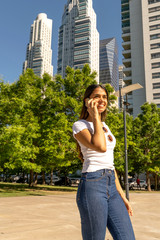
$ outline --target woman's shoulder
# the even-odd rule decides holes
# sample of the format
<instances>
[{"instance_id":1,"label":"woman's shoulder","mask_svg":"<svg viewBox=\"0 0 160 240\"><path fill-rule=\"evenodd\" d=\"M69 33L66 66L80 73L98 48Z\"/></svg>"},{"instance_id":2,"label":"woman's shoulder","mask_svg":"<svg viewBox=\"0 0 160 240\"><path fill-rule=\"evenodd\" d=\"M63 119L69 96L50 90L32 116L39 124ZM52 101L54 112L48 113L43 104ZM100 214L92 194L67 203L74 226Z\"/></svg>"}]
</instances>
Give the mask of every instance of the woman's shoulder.
<instances>
[{"instance_id":1,"label":"woman's shoulder","mask_svg":"<svg viewBox=\"0 0 160 240\"><path fill-rule=\"evenodd\" d=\"M81 131L85 129L90 129L91 127L88 121L87 121L83 119L82 119L80 120L79 120L75 122L74 123L72 127L73 131L73 133L74 135Z\"/></svg>"},{"instance_id":2,"label":"woman's shoulder","mask_svg":"<svg viewBox=\"0 0 160 240\"><path fill-rule=\"evenodd\" d=\"M89 122L83 119L81 119L79 120L75 122L74 121L73 127L77 127L80 126L78 127L83 126L89 126Z\"/></svg>"}]
</instances>

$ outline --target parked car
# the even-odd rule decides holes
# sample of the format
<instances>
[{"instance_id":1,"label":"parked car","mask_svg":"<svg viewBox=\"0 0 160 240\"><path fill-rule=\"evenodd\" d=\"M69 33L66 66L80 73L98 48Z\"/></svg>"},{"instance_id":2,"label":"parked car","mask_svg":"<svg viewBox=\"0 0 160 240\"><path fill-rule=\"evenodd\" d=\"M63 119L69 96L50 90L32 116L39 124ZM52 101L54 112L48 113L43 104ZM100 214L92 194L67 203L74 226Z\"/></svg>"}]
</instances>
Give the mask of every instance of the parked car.
<instances>
[{"instance_id":1,"label":"parked car","mask_svg":"<svg viewBox=\"0 0 160 240\"><path fill-rule=\"evenodd\" d=\"M43 177L40 175L38 175L37 178L37 184L43 184ZM50 178L45 176L45 184L48 184L48 186L50 182Z\"/></svg>"},{"instance_id":2,"label":"parked car","mask_svg":"<svg viewBox=\"0 0 160 240\"><path fill-rule=\"evenodd\" d=\"M147 184L145 180L140 180L140 187L142 188L146 188L147 186Z\"/></svg>"},{"instance_id":3,"label":"parked car","mask_svg":"<svg viewBox=\"0 0 160 240\"><path fill-rule=\"evenodd\" d=\"M10 182L15 182L16 183L20 178L20 176L18 175L11 175L10 178Z\"/></svg>"},{"instance_id":4,"label":"parked car","mask_svg":"<svg viewBox=\"0 0 160 240\"><path fill-rule=\"evenodd\" d=\"M134 179L133 181L129 181L129 189L136 189L137 187L137 183ZM147 188L147 184L145 180L140 180L140 187L143 188Z\"/></svg>"},{"instance_id":5,"label":"parked car","mask_svg":"<svg viewBox=\"0 0 160 240\"><path fill-rule=\"evenodd\" d=\"M6 177L3 173L1 174L0 175L0 182L5 182L6 178Z\"/></svg>"},{"instance_id":6,"label":"parked car","mask_svg":"<svg viewBox=\"0 0 160 240\"><path fill-rule=\"evenodd\" d=\"M60 180L60 177L59 177L55 175L53 175L52 180L52 185L55 185L56 182ZM46 184L50 185L51 183L51 179L49 175L46 179Z\"/></svg>"},{"instance_id":7,"label":"parked car","mask_svg":"<svg viewBox=\"0 0 160 240\"><path fill-rule=\"evenodd\" d=\"M16 180L16 183L27 183L27 177L25 177L23 178L22 176L18 176L20 177Z\"/></svg>"},{"instance_id":8,"label":"parked car","mask_svg":"<svg viewBox=\"0 0 160 240\"><path fill-rule=\"evenodd\" d=\"M71 186L78 186L79 182L80 182L80 178L76 177L69 177L70 182Z\"/></svg>"},{"instance_id":9,"label":"parked car","mask_svg":"<svg viewBox=\"0 0 160 240\"><path fill-rule=\"evenodd\" d=\"M128 179L129 187L130 191L132 188L133 190L136 182L134 178L130 178L131 179Z\"/></svg>"},{"instance_id":10,"label":"parked car","mask_svg":"<svg viewBox=\"0 0 160 240\"><path fill-rule=\"evenodd\" d=\"M55 186L63 186L61 185L66 186L71 186L71 181L68 177L62 176L61 176L59 180L54 183Z\"/></svg>"}]
</instances>

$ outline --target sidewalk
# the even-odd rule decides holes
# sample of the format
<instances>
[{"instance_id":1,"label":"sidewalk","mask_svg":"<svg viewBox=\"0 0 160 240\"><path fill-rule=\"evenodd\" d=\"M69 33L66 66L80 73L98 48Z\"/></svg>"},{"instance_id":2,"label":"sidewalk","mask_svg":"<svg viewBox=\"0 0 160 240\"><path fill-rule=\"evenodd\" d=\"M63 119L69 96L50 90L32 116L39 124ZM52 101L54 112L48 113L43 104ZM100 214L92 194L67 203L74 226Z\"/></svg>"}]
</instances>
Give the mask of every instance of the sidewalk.
<instances>
[{"instance_id":1,"label":"sidewalk","mask_svg":"<svg viewBox=\"0 0 160 240\"><path fill-rule=\"evenodd\" d=\"M66 194L38 197L25 197L3 198L0 199L0 240L82 240L80 229L80 219L75 200L75 193L64 193ZM131 218L136 236L136 240L155 240L160 239L160 193L130 193L130 199L134 212L134 216ZM112 240L112 238L107 232L106 240Z\"/></svg>"}]
</instances>

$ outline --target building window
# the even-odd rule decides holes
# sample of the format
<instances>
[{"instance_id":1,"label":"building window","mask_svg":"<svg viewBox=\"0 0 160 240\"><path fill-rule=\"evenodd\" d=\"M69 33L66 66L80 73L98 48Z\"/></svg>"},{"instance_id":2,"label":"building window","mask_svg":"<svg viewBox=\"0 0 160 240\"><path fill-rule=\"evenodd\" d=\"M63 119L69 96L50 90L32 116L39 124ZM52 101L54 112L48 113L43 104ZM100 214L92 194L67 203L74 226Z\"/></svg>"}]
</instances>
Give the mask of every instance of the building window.
<instances>
[{"instance_id":1,"label":"building window","mask_svg":"<svg viewBox=\"0 0 160 240\"><path fill-rule=\"evenodd\" d=\"M89 40L89 37L81 37L83 38L79 38L75 39L75 42L79 42L87 40Z\"/></svg>"},{"instance_id":2,"label":"building window","mask_svg":"<svg viewBox=\"0 0 160 240\"><path fill-rule=\"evenodd\" d=\"M160 48L160 43L154 43L156 44L151 44L150 47L150 49L155 49Z\"/></svg>"},{"instance_id":3,"label":"building window","mask_svg":"<svg viewBox=\"0 0 160 240\"><path fill-rule=\"evenodd\" d=\"M160 93L154 93L153 95L153 99L160 99Z\"/></svg>"},{"instance_id":4,"label":"building window","mask_svg":"<svg viewBox=\"0 0 160 240\"><path fill-rule=\"evenodd\" d=\"M156 72L158 73L152 73L152 77L153 79L160 78L160 72Z\"/></svg>"},{"instance_id":5,"label":"building window","mask_svg":"<svg viewBox=\"0 0 160 240\"><path fill-rule=\"evenodd\" d=\"M157 107L160 108L160 104L157 104Z\"/></svg>"},{"instance_id":6,"label":"building window","mask_svg":"<svg viewBox=\"0 0 160 240\"><path fill-rule=\"evenodd\" d=\"M149 27L150 28L150 32L151 31L155 30L160 29L160 24L156 24L158 25L154 25Z\"/></svg>"},{"instance_id":7,"label":"building window","mask_svg":"<svg viewBox=\"0 0 160 240\"><path fill-rule=\"evenodd\" d=\"M76 55L89 54L89 50L86 50L82 51L76 51L75 50L74 55Z\"/></svg>"},{"instance_id":8,"label":"building window","mask_svg":"<svg viewBox=\"0 0 160 240\"><path fill-rule=\"evenodd\" d=\"M84 59L88 59L89 58L88 54L84 54L86 55L74 56L74 60Z\"/></svg>"},{"instance_id":9,"label":"building window","mask_svg":"<svg viewBox=\"0 0 160 240\"><path fill-rule=\"evenodd\" d=\"M91 25L89 24L85 24L81 25L75 26L75 29L79 28L83 28L88 27Z\"/></svg>"},{"instance_id":10,"label":"building window","mask_svg":"<svg viewBox=\"0 0 160 240\"><path fill-rule=\"evenodd\" d=\"M80 30L75 30L75 34L82 33L83 32L87 32L91 30L88 28L84 28Z\"/></svg>"},{"instance_id":11,"label":"building window","mask_svg":"<svg viewBox=\"0 0 160 240\"><path fill-rule=\"evenodd\" d=\"M155 35L150 35L150 40L159 39L160 38L160 34L153 34Z\"/></svg>"},{"instance_id":12,"label":"building window","mask_svg":"<svg viewBox=\"0 0 160 240\"><path fill-rule=\"evenodd\" d=\"M156 15L158 16L149 17L149 22L160 20L160 15Z\"/></svg>"},{"instance_id":13,"label":"building window","mask_svg":"<svg viewBox=\"0 0 160 240\"><path fill-rule=\"evenodd\" d=\"M154 4L155 3L160 2L160 0L148 0L148 4Z\"/></svg>"},{"instance_id":14,"label":"building window","mask_svg":"<svg viewBox=\"0 0 160 240\"><path fill-rule=\"evenodd\" d=\"M149 13L156 12L156 11L160 11L160 6L156 6L158 7L149 8Z\"/></svg>"},{"instance_id":15,"label":"building window","mask_svg":"<svg viewBox=\"0 0 160 240\"><path fill-rule=\"evenodd\" d=\"M152 63L152 69L156 68L160 68L160 62L156 62L158 63Z\"/></svg>"},{"instance_id":16,"label":"building window","mask_svg":"<svg viewBox=\"0 0 160 240\"><path fill-rule=\"evenodd\" d=\"M160 82L158 83L153 83L153 89L159 89L160 87Z\"/></svg>"},{"instance_id":17,"label":"building window","mask_svg":"<svg viewBox=\"0 0 160 240\"><path fill-rule=\"evenodd\" d=\"M151 59L160 58L160 51L159 53L155 53L151 54Z\"/></svg>"}]
</instances>

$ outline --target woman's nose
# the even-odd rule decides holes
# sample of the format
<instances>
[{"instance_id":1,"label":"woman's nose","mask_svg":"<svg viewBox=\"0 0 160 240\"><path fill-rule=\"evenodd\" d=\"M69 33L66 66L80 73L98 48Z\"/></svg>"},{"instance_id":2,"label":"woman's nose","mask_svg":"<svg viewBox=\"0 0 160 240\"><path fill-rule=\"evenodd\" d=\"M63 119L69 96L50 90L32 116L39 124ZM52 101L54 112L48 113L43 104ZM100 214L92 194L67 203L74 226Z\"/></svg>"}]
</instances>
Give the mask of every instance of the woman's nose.
<instances>
[{"instance_id":1,"label":"woman's nose","mask_svg":"<svg viewBox=\"0 0 160 240\"><path fill-rule=\"evenodd\" d=\"M99 97L99 101L102 102L103 101L103 97Z\"/></svg>"}]
</instances>

